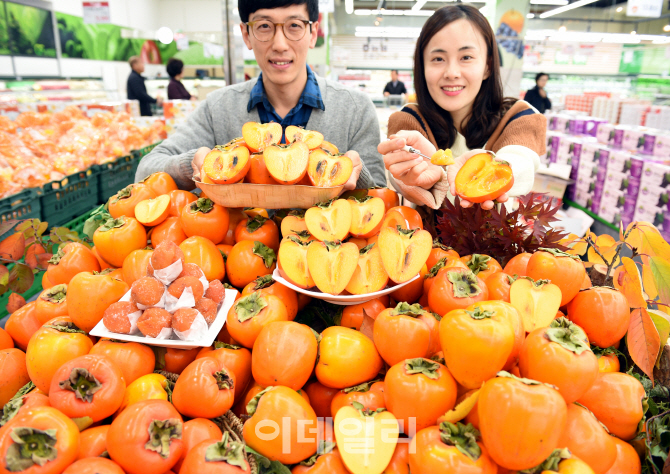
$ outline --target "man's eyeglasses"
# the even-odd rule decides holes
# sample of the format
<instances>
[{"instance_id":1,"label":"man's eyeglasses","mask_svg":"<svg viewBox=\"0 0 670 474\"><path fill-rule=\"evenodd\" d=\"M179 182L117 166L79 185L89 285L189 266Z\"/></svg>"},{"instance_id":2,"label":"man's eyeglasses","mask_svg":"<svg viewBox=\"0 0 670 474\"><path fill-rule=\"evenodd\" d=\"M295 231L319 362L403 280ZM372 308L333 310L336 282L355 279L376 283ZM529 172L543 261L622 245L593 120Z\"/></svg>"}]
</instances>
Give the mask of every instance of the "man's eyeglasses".
<instances>
[{"instance_id":1,"label":"man's eyeglasses","mask_svg":"<svg viewBox=\"0 0 670 474\"><path fill-rule=\"evenodd\" d=\"M277 26L281 26L285 37L289 40L294 41L299 41L304 38L309 24L310 32L313 22L299 19L294 19L281 23L277 23L267 20L262 20L247 22L246 25L250 28L253 35L258 41L264 42L271 41L275 35Z\"/></svg>"}]
</instances>

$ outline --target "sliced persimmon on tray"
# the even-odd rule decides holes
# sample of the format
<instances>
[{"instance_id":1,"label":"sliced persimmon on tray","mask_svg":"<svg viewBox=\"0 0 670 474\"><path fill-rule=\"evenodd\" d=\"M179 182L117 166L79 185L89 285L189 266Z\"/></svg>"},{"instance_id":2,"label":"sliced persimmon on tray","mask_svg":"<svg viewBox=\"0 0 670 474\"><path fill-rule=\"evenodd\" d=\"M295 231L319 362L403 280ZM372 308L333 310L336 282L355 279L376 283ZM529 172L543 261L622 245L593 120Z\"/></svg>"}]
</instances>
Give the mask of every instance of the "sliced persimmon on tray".
<instances>
[{"instance_id":1,"label":"sliced persimmon on tray","mask_svg":"<svg viewBox=\"0 0 670 474\"><path fill-rule=\"evenodd\" d=\"M321 146L324 140L324 136L320 132L302 129L302 127L292 126L287 126L285 133L287 143L292 143L296 141L302 141L308 146L311 151Z\"/></svg>"},{"instance_id":2,"label":"sliced persimmon on tray","mask_svg":"<svg viewBox=\"0 0 670 474\"><path fill-rule=\"evenodd\" d=\"M305 221L308 231L320 241L340 241L345 239L349 234L352 216L351 205L345 200L341 199L337 199L318 204L314 207L307 210L305 214Z\"/></svg>"},{"instance_id":3,"label":"sliced persimmon on tray","mask_svg":"<svg viewBox=\"0 0 670 474\"><path fill-rule=\"evenodd\" d=\"M358 295L372 293L382 290L386 287L389 279L388 275L384 269L379 248L377 244L371 244L360 249L357 267L351 279L345 288L350 294Z\"/></svg>"},{"instance_id":4,"label":"sliced persimmon on tray","mask_svg":"<svg viewBox=\"0 0 670 474\"><path fill-rule=\"evenodd\" d=\"M347 182L353 171L353 163L349 157L343 154L332 154L323 149L316 149L311 152L309 156L309 162L307 172L310 181L314 186L323 187L328 187L344 185Z\"/></svg>"},{"instance_id":5,"label":"sliced persimmon on tray","mask_svg":"<svg viewBox=\"0 0 670 474\"><path fill-rule=\"evenodd\" d=\"M265 164L269 173L278 183L290 185L298 182L306 175L309 157L309 147L304 143L299 141L288 145L283 145L273 144L264 149L263 155Z\"/></svg>"},{"instance_id":6,"label":"sliced persimmon on tray","mask_svg":"<svg viewBox=\"0 0 670 474\"><path fill-rule=\"evenodd\" d=\"M248 122L243 125L242 130L243 139L247 147L253 152L262 151L270 145L280 143L282 138L283 132L282 126L274 121L266 124L262 124L255 122Z\"/></svg>"},{"instance_id":7,"label":"sliced persimmon on tray","mask_svg":"<svg viewBox=\"0 0 670 474\"><path fill-rule=\"evenodd\" d=\"M314 280L311 276L308 266L307 253L310 242L304 241L296 236L289 236L282 241L278 254L278 269L281 276L291 283L301 288L308 289L315 286Z\"/></svg>"},{"instance_id":8,"label":"sliced persimmon on tray","mask_svg":"<svg viewBox=\"0 0 670 474\"><path fill-rule=\"evenodd\" d=\"M347 201L351 206L352 214L350 229L351 236L366 239L376 234L381 227L385 214L385 204L383 200L377 197L366 196L360 199L353 197L348 198Z\"/></svg>"},{"instance_id":9,"label":"sliced persimmon on tray","mask_svg":"<svg viewBox=\"0 0 670 474\"><path fill-rule=\"evenodd\" d=\"M307 252L307 257L308 267L315 284L320 291L334 295L340 294L345 288L351 279L357 267L359 251L358 247L352 243L342 243L338 241L317 242L315 241L310 243Z\"/></svg>"},{"instance_id":10,"label":"sliced persimmon on tray","mask_svg":"<svg viewBox=\"0 0 670 474\"><path fill-rule=\"evenodd\" d=\"M430 232L418 229L405 230L399 224L396 228L390 227L383 227L379 234L378 243L384 268L392 281L399 283L405 282L417 275L427 260L432 249L432 238Z\"/></svg>"}]
</instances>

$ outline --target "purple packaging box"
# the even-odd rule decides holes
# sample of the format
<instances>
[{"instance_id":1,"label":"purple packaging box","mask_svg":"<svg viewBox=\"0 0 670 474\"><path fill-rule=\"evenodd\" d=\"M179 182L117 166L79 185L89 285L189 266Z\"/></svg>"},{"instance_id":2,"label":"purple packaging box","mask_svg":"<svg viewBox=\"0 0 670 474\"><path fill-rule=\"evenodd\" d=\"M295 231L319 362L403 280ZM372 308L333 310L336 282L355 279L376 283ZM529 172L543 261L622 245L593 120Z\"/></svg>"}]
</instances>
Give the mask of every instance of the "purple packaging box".
<instances>
[{"instance_id":1,"label":"purple packaging box","mask_svg":"<svg viewBox=\"0 0 670 474\"><path fill-rule=\"evenodd\" d=\"M606 144L613 145L615 125L607 122L602 122L597 124L596 137L598 142L602 144Z\"/></svg>"},{"instance_id":2,"label":"purple packaging box","mask_svg":"<svg viewBox=\"0 0 670 474\"><path fill-rule=\"evenodd\" d=\"M652 208L657 212L666 211L670 211L669 207L670 201L670 191L669 189L652 186L647 186L641 185L638 197L638 207L641 203L646 208L651 210Z\"/></svg>"},{"instance_id":3,"label":"purple packaging box","mask_svg":"<svg viewBox=\"0 0 670 474\"><path fill-rule=\"evenodd\" d=\"M602 144L591 142L587 142L582 144L580 155L580 163L591 163L599 159L599 154L597 159L595 154L602 149L606 147Z\"/></svg>"},{"instance_id":4,"label":"purple packaging box","mask_svg":"<svg viewBox=\"0 0 670 474\"><path fill-rule=\"evenodd\" d=\"M635 212L637 201L637 196L633 197L634 196L626 196L624 204L624 214L626 215L630 215L631 219L633 217Z\"/></svg>"},{"instance_id":5,"label":"purple packaging box","mask_svg":"<svg viewBox=\"0 0 670 474\"><path fill-rule=\"evenodd\" d=\"M643 159L639 156L633 155L626 151L620 150L610 150L607 165L608 171L620 172L629 174L634 177L639 178L641 177L644 163Z\"/></svg>"},{"instance_id":6,"label":"purple packaging box","mask_svg":"<svg viewBox=\"0 0 670 474\"><path fill-rule=\"evenodd\" d=\"M637 196L640 186L640 179L630 176L627 174L614 171L608 171L604 181L604 189L612 193L618 193L622 195L628 194L633 196Z\"/></svg>"},{"instance_id":7,"label":"purple packaging box","mask_svg":"<svg viewBox=\"0 0 670 474\"><path fill-rule=\"evenodd\" d=\"M653 131L645 134L644 139L644 153L648 155L652 155L659 158L666 158L670 157L670 134L663 131Z\"/></svg>"},{"instance_id":8,"label":"purple packaging box","mask_svg":"<svg viewBox=\"0 0 670 474\"><path fill-rule=\"evenodd\" d=\"M554 120L554 130L558 132L565 133L569 132L569 121L571 117L567 115L557 115L551 120Z\"/></svg>"},{"instance_id":9,"label":"purple packaging box","mask_svg":"<svg viewBox=\"0 0 670 474\"><path fill-rule=\"evenodd\" d=\"M584 122L584 129L583 134L593 137L597 136L599 125L607 122L603 119L594 117L588 117Z\"/></svg>"},{"instance_id":10,"label":"purple packaging box","mask_svg":"<svg viewBox=\"0 0 670 474\"><path fill-rule=\"evenodd\" d=\"M592 199L593 195L592 192L584 191L585 190L575 189L574 201L582 207L590 208L592 205Z\"/></svg>"},{"instance_id":11,"label":"purple packaging box","mask_svg":"<svg viewBox=\"0 0 670 474\"><path fill-rule=\"evenodd\" d=\"M612 224L618 225L622 219L623 213L623 197L616 199L609 199L604 195L600 202L599 210L597 211L597 215Z\"/></svg>"},{"instance_id":12,"label":"purple packaging box","mask_svg":"<svg viewBox=\"0 0 670 474\"><path fill-rule=\"evenodd\" d=\"M594 156L594 161L598 162L598 166L606 169L609 158L610 153L610 149L605 147L601 148L601 149L597 150Z\"/></svg>"},{"instance_id":13,"label":"purple packaging box","mask_svg":"<svg viewBox=\"0 0 670 474\"><path fill-rule=\"evenodd\" d=\"M670 165L657 161L645 161L641 178L641 184L643 187L648 186L670 189Z\"/></svg>"},{"instance_id":14,"label":"purple packaging box","mask_svg":"<svg viewBox=\"0 0 670 474\"><path fill-rule=\"evenodd\" d=\"M570 119L568 123L568 127L570 134L575 135L580 135L584 134L585 130L585 119L582 117L576 117Z\"/></svg>"},{"instance_id":15,"label":"purple packaging box","mask_svg":"<svg viewBox=\"0 0 670 474\"><path fill-rule=\"evenodd\" d=\"M645 139L644 140L645 129L641 127L630 127L624 129L623 135L621 143L621 149L634 152L642 151L644 147Z\"/></svg>"}]
</instances>

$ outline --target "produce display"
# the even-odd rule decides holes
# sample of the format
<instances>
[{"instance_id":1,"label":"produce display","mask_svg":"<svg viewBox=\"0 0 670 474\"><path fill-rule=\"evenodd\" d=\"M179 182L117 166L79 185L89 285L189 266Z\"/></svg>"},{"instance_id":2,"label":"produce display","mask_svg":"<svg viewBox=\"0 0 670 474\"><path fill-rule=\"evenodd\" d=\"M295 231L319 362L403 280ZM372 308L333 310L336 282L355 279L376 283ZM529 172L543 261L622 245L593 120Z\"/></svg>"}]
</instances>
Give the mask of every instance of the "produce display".
<instances>
[{"instance_id":1,"label":"produce display","mask_svg":"<svg viewBox=\"0 0 670 474\"><path fill-rule=\"evenodd\" d=\"M129 115L124 113L99 113L90 118L77 106L70 106L59 112L49 113L23 112L13 121L0 115L0 197L8 196L23 189L42 185L48 182L61 179L68 175L128 154L133 150L140 149L160 140L164 134L163 125L157 121L150 127L138 127Z\"/></svg>"},{"instance_id":2,"label":"produce display","mask_svg":"<svg viewBox=\"0 0 670 474\"><path fill-rule=\"evenodd\" d=\"M242 182L261 184L303 185L322 187L335 187L344 185L353 172L353 164L350 158L340 153L334 145L325 141L322 133L307 130L294 126L287 126L285 134L287 143L282 145L283 130L280 124L272 122L267 124L248 122L243 125L241 138L237 138L222 146L217 146L205 157L200 176L202 182L210 184L231 184Z\"/></svg>"},{"instance_id":3,"label":"produce display","mask_svg":"<svg viewBox=\"0 0 670 474\"><path fill-rule=\"evenodd\" d=\"M379 474L388 473L661 473L667 455L670 420L667 388L670 326L670 246L650 223L634 222L616 239L588 234L585 238L549 231L550 204L523 199L517 214L487 213L499 222L491 239L492 253L468 252L478 241L453 239L455 249L434 240L417 211L397 204L395 193L386 189L358 190L305 211L226 208L177 187L168 174L159 173L121 190L92 214L84 226L85 238L58 239L69 234L56 231L42 239L46 226L29 220L0 244L0 255L13 266L7 278L15 286L17 265L44 269L43 291L35 301L18 304L0 334L0 473L290 473ZM206 327L226 320L213 345L184 350L162 346L158 337L191 332L199 319ZM345 307L310 298L272 279L275 269L301 291L315 288L324 293L366 295L380 288L392 288L390 294ZM482 209L448 209L437 219L439 232L458 214L463 231L478 227ZM89 335L99 323L119 334L145 334L139 343ZM234 294L234 304L221 312L221 302ZM503 237L521 242L516 248L503 245ZM264 130L251 143L264 143ZM525 217L531 213L537 218L531 227Z\"/></svg>"}]
</instances>

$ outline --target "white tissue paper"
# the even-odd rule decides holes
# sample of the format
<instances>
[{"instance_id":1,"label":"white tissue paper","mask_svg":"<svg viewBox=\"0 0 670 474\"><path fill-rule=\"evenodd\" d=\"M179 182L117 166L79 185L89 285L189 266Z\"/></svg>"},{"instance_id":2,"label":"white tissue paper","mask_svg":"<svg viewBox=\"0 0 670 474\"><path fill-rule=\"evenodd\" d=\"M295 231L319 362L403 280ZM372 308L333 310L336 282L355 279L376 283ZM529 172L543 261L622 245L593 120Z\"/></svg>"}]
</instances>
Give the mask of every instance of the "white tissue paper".
<instances>
[{"instance_id":1,"label":"white tissue paper","mask_svg":"<svg viewBox=\"0 0 670 474\"><path fill-rule=\"evenodd\" d=\"M144 310L152 307L159 308L164 308L166 299L169 294L167 290L166 286L164 292L159 301L159 302L154 305L147 306L139 303L135 303L138 309Z\"/></svg>"},{"instance_id":2,"label":"white tissue paper","mask_svg":"<svg viewBox=\"0 0 670 474\"><path fill-rule=\"evenodd\" d=\"M208 330L208 326L204 317L199 311L191 326L189 330L182 332L175 330L173 331L179 339L187 341L192 341L197 340L203 338L207 335Z\"/></svg>"},{"instance_id":3,"label":"white tissue paper","mask_svg":"<svg viewBox=\"0 0 670 474\"><path fill-rule=\"evenodd\" d=\"M173 332L172 328L163 328L160 332L156 337L155 339L161 339L165 340L173 338L172 337ZM150 338L150 336L146 336L144 337Z\"/></svg>"},{"instance_id":4,"label":"white tissue paper","mask_svg":"<svg viewBox=\"0 0 670 474\"><path fill-rule=\"evenodd\" d=\"M139 332L137 325L137 321L142 314L144 312L139 310L135 312L128 315L128 319L130 323L130 329L127 335L133 335ZM108 332L114 332L105 326L103 320L103 325ZM126 299L121 301L127 301Z\"/></svg>"},{"instance_id":5,"label":"white tissue paper","mask_svg":"<svg viewBox=\"0 0 670 474\"><path fill-rule=\"evenodd\" d=\"M186 287L182 293L181 297L178 299L169 293L167 293L165 303L165 308L168 312L173 313L177 310L183 308L193 308L196 302L191 287Z\"/></svg>"},{"instance_id":6,"label":"white tissue paper","mask_svg":"<svg viewBox=\"0 0 670 474\"><path fill-rule=\"evenodd\" d=\"M174 281L179 275L183 271L183 266L180 258L175 262L167 267L163 269L157 270L153 269L154 273L153 276L163 283L163 284L168 285ZM151 263L148 264L151 266Z\"/></svg>"}]
</instances>

